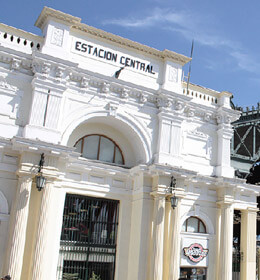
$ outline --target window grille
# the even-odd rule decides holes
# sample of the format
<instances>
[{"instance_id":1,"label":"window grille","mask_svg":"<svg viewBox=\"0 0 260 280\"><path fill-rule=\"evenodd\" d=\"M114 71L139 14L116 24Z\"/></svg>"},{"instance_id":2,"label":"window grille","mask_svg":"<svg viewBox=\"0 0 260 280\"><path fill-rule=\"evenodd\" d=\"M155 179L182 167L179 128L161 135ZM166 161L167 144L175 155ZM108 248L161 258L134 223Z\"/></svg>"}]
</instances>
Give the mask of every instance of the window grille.
<instances>
[{"instance_id":1,"label":"window grille","mask_svg":"<svg viewBox=\"0 0 260 280\"><path fill-rule=\"evenodd\" d=\"M116 248L118 221L118 211L119 201L96 198L77 195L67 194L65 202L63 217L63 222L61 234L59 260L57 275L57 279L62 280L74 279L83 280L114 280Z\"/></svg>"}]
</instances>

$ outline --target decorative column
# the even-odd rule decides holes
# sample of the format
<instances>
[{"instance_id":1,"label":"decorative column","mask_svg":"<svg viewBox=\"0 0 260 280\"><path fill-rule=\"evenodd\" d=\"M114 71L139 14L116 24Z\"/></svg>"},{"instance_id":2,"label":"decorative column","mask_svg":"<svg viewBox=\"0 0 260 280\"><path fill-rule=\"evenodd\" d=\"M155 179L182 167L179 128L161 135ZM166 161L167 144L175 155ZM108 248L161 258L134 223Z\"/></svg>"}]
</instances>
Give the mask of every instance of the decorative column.
<instances>
[{"instance_id":1,"label":"decorative column","mask_svg":"<svg viewBox=\"0 0 260 280\"><path fill-rule=\"evenodd\" d=\"M23 262L23 257L25 245L27 224L29 209L29 203L31 191L32 179L30 176L24 176L18 178L18 184L16 196L12 210L11 217L11 222L9 235L9 239L6 256L6 262L4 268L4 274L9 274L13 280L20 280Z\"/></svg>"},{"instance_id":2,"label":"decorative column","mask_svg":"<svg viewBox=\"0 0 260 280\"><path fill-rule=\"evenodd\" d=\"M180 212L181 202L179 197L177 207L173 209L171 209L172 213L170 224L170 261L169 274L169 278L166 280L177 280L179 279L180 267L180 233L181 229L180 220Z\"/></svg>"},{"instance_id":3,"label":"decorative column","mask_svg":"<svg viewBox=\"0 0 260 280\"><path fill-rule=\"evenodd\" d=\"M221 244L220 246L221 238L221 207L218 207L216 210L216 253L215 270L215 279L217 280L219 279L219 275L220 259L220 252Z\"/></svg>"},{"instance_id":4,"label":"decorative column","mask_svg":"<svg viewBox=\"0 0 260 280\"><path fill-rule=\"evenodd\" d=\"M226 202L227 198L225 198L225 201L220 203L221 219L220 225L221 227L220 232L219 265L218 280L232 280L232 260L233 254L232 256L233 250L233 207L230 198L230 203Z\"/></svg>"},{"instance_id":5,"label":"decorative column","mask_svg":"<svg viewBox=\"0 0 260 280\"><path fill-rule=\"evenodd\" d=\"M245 210L241 210L241 236L240 249L242 253L241 262L241 280L254 279L255 279L256 275L256 223L257 209L255 208Z\"/></svg>"},{"instance_id":6,"label":"decorative column","mask_svg":"<svg viewBox=\"0 0 260 280\"><path fill-rule=\"evenodd\" d=\"M45 187L42 192L42 197L40 209L40 213L37 232L33 263L32 280L43 280L48 279L48 275L47 275L49 271L48 266L48 259L50 255L48 255L48 248L49 248L48 244L51 239L51 227L49 226L51 218L51 215L56 215L52 211L51 207L51 203L53 198L52 194L53 190L53 182L47 182Z\"/></svg>"},{"instance_id":7,"label":"decorative column","mask_svg":"<svg viewBox=\"0 0 260 280\"><path fill-rule=\"evenodd\" d=\"M164 239L164 252L163 271L163 279L169 279L169 268L171 264L170 263L170 255L171 251L170 240L172 233L172 222L171 224L172 218L172 210L170 200L168 196L166 200L165 213L165 220Z\"/></svg>"},{"instance_id":8,"label":"decorative column","mask_svg":"<svg viewBox=\"0 0 260 280\"><path fill-rule=\"evenodd\" d=\"M164 233L164 229L165 207L165 194L163 193L153 192L152 194L154 197L154 201L153 222L153 238L152 242L153 246L152 263L151 266L153 269L153 280L162 280L163 278L163 263Z\"/></svg>"}]
</instances>

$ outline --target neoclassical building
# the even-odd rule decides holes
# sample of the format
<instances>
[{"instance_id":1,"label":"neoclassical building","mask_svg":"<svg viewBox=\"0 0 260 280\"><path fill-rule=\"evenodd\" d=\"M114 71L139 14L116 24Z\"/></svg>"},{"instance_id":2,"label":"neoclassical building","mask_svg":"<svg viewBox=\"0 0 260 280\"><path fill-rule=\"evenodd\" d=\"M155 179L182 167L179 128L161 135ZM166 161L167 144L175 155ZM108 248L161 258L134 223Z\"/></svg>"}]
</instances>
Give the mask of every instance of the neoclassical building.
<instances>
[{"instance_id":1,"label":"neoclassical building","mask_svg":"<svg viewBox=\"0 0 260 280\"><path fill-rule=\"evenodd\" d=\"M240 113L230 107L230 92L219 92L192 84L187 85L182 79L182 67L189 62L190 58L168 50L160 51L81 23L82 19L45 7L34 24L42 30L42 37L2 24L0 26L0 148L0 272L11 276L13 280L79 279L84 280L172 280L183 279L232 280L233 230L233 217L235 209L241 212L241 224L240 249L241 255L240 280L256 279L256 201L260 188L234 176L234 170L230 164L230 142L233 132L231 123L239 118Z\"/></svg>"}]
</instances>

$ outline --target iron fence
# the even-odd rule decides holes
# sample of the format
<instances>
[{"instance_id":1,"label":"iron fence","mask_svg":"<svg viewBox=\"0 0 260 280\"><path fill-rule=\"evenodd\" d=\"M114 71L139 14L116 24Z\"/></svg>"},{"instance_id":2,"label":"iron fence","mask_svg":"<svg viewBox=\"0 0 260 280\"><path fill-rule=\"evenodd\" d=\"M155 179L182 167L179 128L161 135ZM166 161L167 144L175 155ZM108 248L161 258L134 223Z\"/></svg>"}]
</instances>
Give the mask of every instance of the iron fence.
<instances>
[{"instance_id":1,"label":"iron fence","mask_svg":"<svg viewBox=\"0 0 260 280\"><path fill-rule=\"evenodd\" d=\"M77 195L67 194L64 209L62 230L61 235L59 261L57 273L57 279L62 280L76 279L81 280L113 280L115 269L116 247L118 220L118 210L119 202L114 200L102 199Z\"/></svg>"},{"instance_id":2,"label":"iron fence","mask_svg":"<svg viewBox=\"0 0 260 280\"><path fill-rule=\"evenodd\" d=\"M240 280L240 267L243 255L242 252L241 252L237 250L236 249L233 253L232 266L232 280Z\"/></svg>"}]
</instances>

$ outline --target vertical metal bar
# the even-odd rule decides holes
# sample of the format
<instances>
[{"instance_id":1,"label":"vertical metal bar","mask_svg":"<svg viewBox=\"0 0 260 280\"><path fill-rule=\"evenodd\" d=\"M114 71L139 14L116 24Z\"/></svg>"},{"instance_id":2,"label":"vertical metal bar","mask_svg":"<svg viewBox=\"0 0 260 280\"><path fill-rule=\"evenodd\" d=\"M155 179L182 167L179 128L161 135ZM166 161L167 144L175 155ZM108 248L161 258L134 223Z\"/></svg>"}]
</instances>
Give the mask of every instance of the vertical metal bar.
<instances>
[{"instance_id":1,"label":"vertical metal bar","mask_svg":"<svg viewBox=\"0 0 260 280\"><path fill-rule=\"evenodd\" d=\"M254 123L253 128L253 148L252 155L254 160L256 160L255 155L256 157L256 127Z\"/></svg>"},{"instance_id":2,"label":"vertical metal bar","mask_svg":"<svg viewBox=\"0 0 260 280\"><path fill-rule=\"evenodd\" d=\"M97 159L98 161L99 159L100 150L101 140L101 136L99 136L98 150Z\"/></svg>"}]
</instances>

